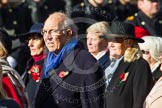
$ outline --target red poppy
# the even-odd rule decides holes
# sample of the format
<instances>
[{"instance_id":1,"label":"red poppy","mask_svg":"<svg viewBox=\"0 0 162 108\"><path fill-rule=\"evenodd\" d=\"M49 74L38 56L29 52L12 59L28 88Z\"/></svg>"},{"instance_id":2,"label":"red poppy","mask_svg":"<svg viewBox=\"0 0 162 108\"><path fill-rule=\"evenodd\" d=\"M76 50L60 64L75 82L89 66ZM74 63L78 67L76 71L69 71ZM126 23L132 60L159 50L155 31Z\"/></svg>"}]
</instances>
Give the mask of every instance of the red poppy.
<instances>
[{"instance_id":1,"label":"red poppy","mask_svg":"<svg viewBox=\"0 0 162 108\"><path fill-rule=\"evenodd\" d=\"M41 70L42 72L42 67L38 65L33 65L29 71L30 72L33 79L34 80L37 82L40 80Z\"/></svg>"},{"instance_id":2,"label":"red poppy","mask_svg":"<svg viewBox=\"0 0 162 108\"><path fill-rule=\"evenodd\" d=\"M120 82L125 82L126 81L129 74L127 71L126 73L124 72L120 74L119 79L120 77Z\"/></svg>"},{"instance_id":3,"label":"red poppy","mask_svg":"<svg viewBox=\"0 0 162 108\"><path fill-rule=\"evenodd\" d=\"M59 72L58 76L61 78L63 78L69 74L69 72L68 71L64 72L66 71L63 71Z\"/></svg>"},{"instance_id":4,"label":"red poppy","mask_svg":"<svg viewBox=\"0 0 162 108\"><path fill-rule=\"evenodd\" d=\"M119 80L123 80L125 76L125 73L121 73L123 74L120 74L119 78L121 79Z\"/></svg>"}]
</instances>

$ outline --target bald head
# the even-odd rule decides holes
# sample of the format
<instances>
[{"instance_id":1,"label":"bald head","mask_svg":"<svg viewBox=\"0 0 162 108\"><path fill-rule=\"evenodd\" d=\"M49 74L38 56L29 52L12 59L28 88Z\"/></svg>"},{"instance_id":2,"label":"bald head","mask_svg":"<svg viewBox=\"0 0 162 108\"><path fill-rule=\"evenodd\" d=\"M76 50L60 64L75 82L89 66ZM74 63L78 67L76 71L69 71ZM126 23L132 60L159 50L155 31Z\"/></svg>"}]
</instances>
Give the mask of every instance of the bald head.
<instances>
[{"instance_id":1,"label":"bald head","mask_svg":"<svg viewBox=\"0 0 162 108\"><path fill-rule=\"evenodd\" d=\"M60 28L56 28L59 29L61 29L65 20L67 19L67 16L64 14L60 12L56 12L52 14L46 19L45 24L44 26L48 25L48 26L52 24L53 26L53 24L56 25ZM53 23L53 22L54 22L55 23Z\"/></svg>"},{"instance_id":2,"label":"bald head","mask_svg":"<svg viewBox=\"0 0 162 108\"><path fill-rule=\"evenodd\" d=\"M51 25L55 26L56 25L60 28L55 28L58 29L71 29L73 33L73 35L75 35L76 37L77 33L77 29L78 29L73 20L69 18L66 14L59 12L55 12L52 14L46 19L45 24L44 26L49 25L47 26Z\"/></svg>"},{"instance_id":3,"label":"bald head","mask_svg":"<svg viewBox=\"0 0 162 108\"><path fill-rule=\"evenodd\" d=\"M46 19L46 20L44 24L43 30L42 33L43 31L43 36L45 43L47 47L50 52L54 52L56 54L59 52L64 45L72 36L76 36L75 24L74 23L70 18L68 18L66 14L60 12L56 12L52 14Z\"/></svg>"}]
</instances>

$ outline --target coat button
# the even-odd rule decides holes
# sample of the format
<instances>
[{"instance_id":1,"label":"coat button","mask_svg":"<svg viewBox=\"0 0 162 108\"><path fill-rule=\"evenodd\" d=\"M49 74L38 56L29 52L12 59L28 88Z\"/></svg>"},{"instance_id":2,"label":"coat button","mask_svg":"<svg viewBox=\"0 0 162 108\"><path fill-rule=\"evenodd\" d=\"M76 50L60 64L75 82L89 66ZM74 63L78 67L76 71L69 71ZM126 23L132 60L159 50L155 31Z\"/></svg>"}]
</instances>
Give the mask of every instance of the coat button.
<instances>
[{"instance_id":1,"label":"coat button","mask_svg":"<svg viewBox=\"0 0 162 108\"><path fill-rule=\"evenodd\" d=\"M10 13L14 11L10 8L8 11L9 11Z\"/></svg>"},{"instance_id":2,"label":"coat button","mask_svg":"<svg viewBox=\"0 0 162 108\"><path fill-rule=\"evenodd\" d=\"M58 105L60 103L59 100L55 100L55 101Z\"/></svg>"},{"instance_id":3,"label":"coat button","mask_svg":"<svg viewBox=\"0 0 162 108\"><path fill-rule=\"evenodd\" d=\"M16 25L17 25L17 21L13 21L13 24Z\"/></svg>"}]
</instances>

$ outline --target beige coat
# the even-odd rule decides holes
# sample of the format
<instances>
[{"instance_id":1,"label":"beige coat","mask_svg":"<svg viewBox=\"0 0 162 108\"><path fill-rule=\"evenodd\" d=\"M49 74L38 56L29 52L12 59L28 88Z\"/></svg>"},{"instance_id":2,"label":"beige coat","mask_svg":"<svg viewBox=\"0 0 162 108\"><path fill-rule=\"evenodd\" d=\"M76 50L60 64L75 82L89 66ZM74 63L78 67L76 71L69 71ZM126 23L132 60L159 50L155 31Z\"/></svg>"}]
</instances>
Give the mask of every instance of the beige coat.
<instances>
[{"instance_id":1,"label":"beige coat","mask_svg":"<svg viewBox=\"0 0 162 108\"><path fill-rule=\"evenodd\" d=\"M156 83L150 92L145 101L144 106L143 108L162 108L162 76Z\"/></svg>"}]
</instances>

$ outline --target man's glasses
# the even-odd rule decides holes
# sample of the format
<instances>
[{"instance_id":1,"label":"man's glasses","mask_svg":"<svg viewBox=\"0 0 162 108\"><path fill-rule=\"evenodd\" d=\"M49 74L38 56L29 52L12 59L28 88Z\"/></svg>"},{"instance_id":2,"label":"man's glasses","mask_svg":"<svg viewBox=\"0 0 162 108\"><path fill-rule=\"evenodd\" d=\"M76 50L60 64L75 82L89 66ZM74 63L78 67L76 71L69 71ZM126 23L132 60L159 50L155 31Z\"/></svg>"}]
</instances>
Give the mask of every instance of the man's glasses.
<instances>
[{"instance_id":1,"label":"man's glasses","mask_svg":"<svg viewBox=\"0 0 162 108\"><path fill-rule=\"evenodd\" d=\"M142 54L144 54L148 55L149 53L149 51L141 50Z\"/></svg>"},{"instance_id":2,"label":"man's glasses","mask_svg":"<svg viewBox=\"0 0 162 108\"><path fill-rule=\"evenodd\" d=\"M52 29L48 31L43 31L40 33L44 36L47 36L48 34L52 36L58 35L66 29L58 30Z\"/></svg>"}]
</instances>

